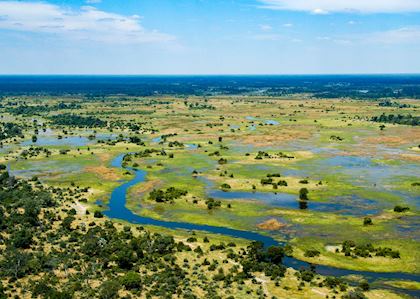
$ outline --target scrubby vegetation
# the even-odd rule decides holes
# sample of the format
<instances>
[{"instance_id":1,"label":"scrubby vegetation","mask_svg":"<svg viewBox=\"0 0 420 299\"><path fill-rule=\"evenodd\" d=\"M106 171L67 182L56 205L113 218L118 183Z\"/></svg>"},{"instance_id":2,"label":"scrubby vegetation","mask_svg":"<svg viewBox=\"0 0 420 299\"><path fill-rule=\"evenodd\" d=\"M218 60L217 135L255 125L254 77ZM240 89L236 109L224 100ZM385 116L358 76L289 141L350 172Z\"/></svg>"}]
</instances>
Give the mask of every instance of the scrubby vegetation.
<instances>
[{"instance_id":1,"label":"scrubby vegetation","mask_svg":"<svg viewBox=\"0 0 420 299\"><path fill-rule=\"evenodd\" d=\"M414 126L419 126L420 124L420 117L416 116L412 116L411 114L405 115L398 114L398 115L391 114L387 115L386 114L382 114L379 116L373 116L371 120L375 122L387 123L398 124Z\"/></svg>"},{"instance_id":2,"label":"scrubby vegetation","mask_svg":"<svg viewBox=\"0 0 420 299\"><path fill-rule=\"evenodd\" d=\"M188 194L188 191L179 189L172 187L169 188L165 190L158 189L153 191L149 193L149 200L152 200L158 202L173 202L174 200L179 198Z\"/></svg>"},{"instance_id":3,"label":"scrubby vegetation","mask_svg":"<svg viewBox=\"0 0 420 299\"><path fill-rule=\"evenodd\" d=\"M55 115L50 117L51 120L53 124L57 125L74 127L85 128L104 127L108 124L106 122L98 118L91 116L84 117L79 115L73 114L62 114L58 115Z\"/></svg>"},{"instance_id":4,"label":"scrubby vegetation","mask_svg":"<svg viewBox=\"0 0 420 299\"><path fill-rule=\"evenodd\" d=\"M345 256L362 257L366 258L368 257L377 256L394 258L400 258L400 254L399 251L393 250L391 248L383 247L374 247L371 243L361 244L357 244L353 241L347 240L342 243L342 248L341 252L343 252Z\"/></svg>"},{"instance_id":5,"label":"scrubby vegetation","mask_svg":"<svg viewBox=\"0 0 420 299\"><path fill-rule=\"evenodd\" d=\"M378 100L358 101L348 98L315 100L316 95L305 93L299 96L268 97L264 95L187 97L172 97L156 94L152 97L112 96L9 97L4 95L0 102L1 121L0 168L5 177L0 198L2 227L0 249L3 292L10 298L26 296L55 298L80 297L156 297L203 298L290 298L354 298L387 298L388 293L378 290L385 283L368 271L389 272L391 278L401 272L416 278L418 243L416 196L418 192L418 144L416 140L418 126L372 122L372 116L411 115L418 118L416 101L411 99L391 99L402 106L378 106ZM293 257L281 257L292 253L282 247L267 249L245 240L202 232L135 224L138 215L154 224L180 223L187 228L210 227L218 231L237 231L239 236L266 237L293 244ZM322 264L330 276L341 268L363 271L361 275L375 281L370 286L347 284L347 277L323 277L303 261ZM110 200L111 193L133 179L137 182L127 190L124 214L115 216ZM336 245L347 239L355 244ZM12 197L6 205L1 201ZM15 188L16 196L10 197Z\"/></svg>"}]
</instances>

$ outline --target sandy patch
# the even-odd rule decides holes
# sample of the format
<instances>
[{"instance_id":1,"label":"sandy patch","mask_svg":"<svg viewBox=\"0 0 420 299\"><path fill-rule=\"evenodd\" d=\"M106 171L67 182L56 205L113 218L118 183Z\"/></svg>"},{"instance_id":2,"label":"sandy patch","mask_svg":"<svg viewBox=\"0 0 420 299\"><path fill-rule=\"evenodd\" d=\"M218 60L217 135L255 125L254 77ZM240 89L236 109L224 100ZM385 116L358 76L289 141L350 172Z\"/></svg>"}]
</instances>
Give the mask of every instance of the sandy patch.
<instances>
[{"instance_id":1,"label":"sandy patch","mask_svg":"<svg viewBox=\"0 0 420 299\"><path fill-rule=\"evenodd\" d=\"M144 194L148 193L154 189L158 188L161 183L160 180L150 180L140 184L133 188L134 189L132 192L133 195L140 196Z\"/></svg>"},{"instance_id":2,"label":"sandy patch","mask_svg":"<svg viewBox=\"0 0 420 299\"><path fill-rule=\"evenodd\" d=\"M76 202L73 206L77 212L77 214L81 215L85 215L86 213L86 209L87 211L86 207L79 202Z\"/></svg>"},{"instance_id":3,"label":"sandy patch","mask_svg":"<svg viewBox=\"0 0 420 299\"><path fill-rule=\"evenodd\" d=\"M341 246L328 245L324 247L326 248L325 249L326 251L336 253L337 248L339 250L341 250Z\"/></svg>"},{"instance_id":4,"label":"sandy patch","mask_svg":"<svg viewBox=\"0 0 420 299\"><path fill-rule=\"evenodd\" d=\"M405 160L417 162L420 162L420 155L406 154L402 154L401 157Z\"/></svg>"},{"instance_id":5,"label":"sandy patch","mask_svg":"<svg viewBox=\"0 0 420 299\"><path fill-rule=\"evenodd\" d=\"M110 160L111 158L111 154L107 153L100 153L102 154L98 154L98 156L101 162L106 162Z\"/></svg>"},{"instance_id":6,"label":"sandy patch","mask_svg":"<svg viewBox=\"0 0 420 299\"><path fill-rule=\"evenodd\" d=\"M259 224L257 224L257 227L264 230L278 230L286 226L286 225L273 218Z\"/></svg>"},{"instance_id":7,"label":"sandy patch","mask_svg":"<svg viewBox=\"0 0 420 299\"><path fill-rule=\"evenodd\" d=\"M100 177L107 180L117 180L120 178L118 174L116 173L114 169L111 169L104 166L89 166L85 168L85 171L88 172L96 174Z\"/></svg>"}]
</instances>

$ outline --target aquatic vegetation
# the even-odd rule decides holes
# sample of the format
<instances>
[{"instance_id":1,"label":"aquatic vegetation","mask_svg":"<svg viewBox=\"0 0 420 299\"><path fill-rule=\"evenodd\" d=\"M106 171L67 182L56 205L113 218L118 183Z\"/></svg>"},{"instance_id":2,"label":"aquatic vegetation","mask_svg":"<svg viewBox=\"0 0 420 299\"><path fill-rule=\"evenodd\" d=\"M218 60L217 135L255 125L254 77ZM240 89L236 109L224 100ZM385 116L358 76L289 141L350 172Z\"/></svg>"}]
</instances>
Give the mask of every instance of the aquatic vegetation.
<instances>
[{"instance_id":1,"label":"aquatic vegetation","mask_svg":"<svg viewBox=\"0 0 420 299\"><path fill-rule=\"evenodd\" d=\"M186 273L174 271L174 275L184 275L179 283L197 271L215 283L233 283L236 294L246 294L246 290L256 290L247 274L241 272L244 267L251 273L273 278L265 284L272 295L287 296L291 291L278 286L290 286L296 294L310 293L315 286L327 294L339 291L339 296L352 296L353 292L361 292L368 297L381 284L375 281L373 290L363 291L330 278L322 277L322 267L314 271L304 262L341 268L334 275L341 276L347 269L367 271L376 278L386 275L410 275L408 281L414 277L419 236L416 222L418 211L418 161L415 154L417 127L395 124L382 131L369 119L391 108L362 101L342 100L318 100L253 97L213 97L208 100L215 109L205 109L206 100L196 97L185 105L184 100L166 97L158 98L90 99L82 102L70 99L59 109L60 99L48 98L48 107L54 107L54 111L33 111L18 102L19 116L16 120L7 118L11 114L2 107L6 121L20 127L20 134L2 140L4 148L0 153L0 165L12 175L32 180L30 184L43 184L73 194L70 200L57 205L61 219L55 221L76 243L80 238L71 234L77 230L81 235L111 219L115 225L120 221L131 222L134 236L140 223L146 231L161 232L182 241L176 262ZM109 282L101 281L94 290L99 293L120 291L165 294L161 288L154 287L150 277L137 270L138 260L128 269L133 254L112 252L111 259L121 273L116 277L111 269ZM283 240L293 245L293 257L284 256L280 264L272 263L277 251L271 251L271 258L256 250L255 256L231 272L224 265L223 259L237 260L249 242L234 237L263 240L264 244L274 245ZM31 230L19 230L10 243L25 250L32 249L37 238ZM82 111L81 117L101 119L100 125L93 119L88 121L72 118L61 124L51 122L53 115L75 115ZM50 278L37 279L31 291L38 295L45 286L53 287ZM356 245L342 252L342 240L354 240ZM400 100L408 114L415 105L411 100ZM236 288L234 277L245 283L245 289ZM196 103L204 109L189 109L189 103ZM123 193L127 206L116 206L121 199ZM211 240L224 239L219 242L204 242L206 236ZM28 107L37 106L25 98ZM216 264L212 254L221 256ZM236 110L224 109L233 103ZM87 231L79 231L82 222ZM255 126L255 131L247 130L250 125ZM198 262L192 263L191 253ZM376 277L374 271L382 271Z\"/></svg>"}]
</instances>

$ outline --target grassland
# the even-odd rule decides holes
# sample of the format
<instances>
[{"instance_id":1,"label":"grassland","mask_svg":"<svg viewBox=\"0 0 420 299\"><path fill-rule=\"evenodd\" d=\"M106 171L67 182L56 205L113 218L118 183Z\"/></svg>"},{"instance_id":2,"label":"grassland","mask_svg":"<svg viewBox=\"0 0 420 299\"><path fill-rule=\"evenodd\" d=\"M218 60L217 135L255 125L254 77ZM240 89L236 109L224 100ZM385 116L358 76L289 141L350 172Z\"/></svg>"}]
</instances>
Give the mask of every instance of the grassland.
<instances>
[{"instance_id":1,"label":"grassland","mask_svg":"<svg viewBox=\"0 0 420 299\"><path fill-rule=\"evenodd\" d=\"M419 115L417 101L407 99L399 102L408 104L408 108L380 107L377 101L360 101L348 99L314 100L306 98L234 97L221 96L209 98L193 97L181 99L167 97L142 99L130 98L124 101L111 97L103 101L81 101L75 97L65 101L81 103L81 107L71 112L86 116L91 114L109 123L106 128L80 128L59 126L50 122L50 116L64 111L57 111L36 115L13 115L2 111L3 121L12 121L22 127L24 138L17 137L3 141L0 162L8 165L15 176L29 178L36 176L46 185L66 188L73 186L89 189L86 200L78 201L78 206L91 211L106 210L110 194L114 188L133 177L132 173L111 165L111 161L120 154L157 150L147 155L135 157L127 165L147 172L146 181L129 189L127 207L137 214L156 219L226 227L257 232L290 242L294 248L294 257L310 262L355 270L419 273L419 213L420 183L419 127L389 124L382 128L370 118L382 114L406 114ZM392 248L400 252L400 258L392 259L388 257L354 258L329 250L346 240ZM321 289L305 287L305 296L289 290L298 288L292 274L284 281L286 288L275 287L273 282L264 283L267 292L280 298L286 295L311 298L326 296ZM159 203L149 199L149 193L155 189L165 189L171 187L188 191L187 195L170 202ZM308 208L303 210L299 204L299 191L302 187L309 190ZM260 183L271 174L279 174L273 180L287 181L287 186ZM276 229L262 229L260 224L272 218L282 224ZM49 150L51 154L22 155L36 147ZM211 197L220 200L221 206L209 209L206 201ZM279 199L267 200L252 197L253 193L274 196L277 192ZM40 99L15 99L17 105L23 105L23 101L38 106ZM410 211L402 213L394 213L394 205L408 206ZM304 257L308 249L318 250L320 255L313 258ZM190 109L191 104L210 105L215 109ZM63 101L55 97L41 100L52 105ZM373 225L362 225L365 217L372 218ZM30 143L31 135L37 135L39 141L35 144ZM379 298L378 291L372 291L368 297ZM144 143L129 141L136 136ZM161 231L165 229L150 227L152 231ZM177 236L183 236L184 232L178 231ZM221 188L226 183L230 188ZM67 144L58 140L68 140Z\"/></svg>"}]
</instances>

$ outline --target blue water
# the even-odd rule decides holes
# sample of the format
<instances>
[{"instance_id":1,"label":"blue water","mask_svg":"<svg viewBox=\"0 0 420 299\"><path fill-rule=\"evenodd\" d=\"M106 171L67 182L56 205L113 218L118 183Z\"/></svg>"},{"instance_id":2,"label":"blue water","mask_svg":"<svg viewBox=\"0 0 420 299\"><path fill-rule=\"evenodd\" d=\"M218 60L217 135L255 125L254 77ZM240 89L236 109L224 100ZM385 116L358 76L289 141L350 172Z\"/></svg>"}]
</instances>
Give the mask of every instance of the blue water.
<instances>
[{"instance_id":1,"label":"blue water","mask_svg":"<svg viewBox=\"0 0 420 299\"><path fill-rule=\"evenodd\" d=\"M181 229L199 231L205 231L211 233L221 234L237 238L241 238L253 241L261 241L266 247L276 245L285 245L273 238L262 234L250 231L237 230L224 227L205 225L201 225L183 222L163 221L141 216L135 214L126 207L126 197L128 189L133 186L146 180L146 170L129 169L136 175L133 179L124 183L113 190L108 206L108 210L103 213L110 218L121 219L136 224L160 226L171 229ZM386 273L348 270L326 266L316 265L316 271L323 275L343 276L354 275L362 276L370 282L380 279L398 279L420 281L420 275L396 272ZM308 263L287 256L284 260L284 265L288 267L292 267L296 269L303 267L308 267ZM112 162L110 166L117 167L122 167L124 154L117 156ZM420 291L400 290L415 296L420 295Z\"/></svg>"},{"instance_id":2,"label":"blue water","mask_svg":"<svg viewBox=\"0 0 420 299\"><path fill-rule=\"evenodd\" d=\"M153 137L152 142L156 143L160 143L162 141L162 137L160 136L154 138Z\"/></svg>"},{"instance_id":3,"label":"blue water","mask_svg":"<svg viewBox=\"0 0 420 299\"><path fill-rule=\"evenodd\" d=\"M279 125L280 123L278 121L274 120L265 120L261 119L251 116L246 116L245 118L250 121L259 121L263 122L268 125ZM251 125L251 127L253 127L252 131L253 130L255 130L255 125Z\"/></svg>"},{"instance_id":4,"label":"blue water","mask_svg":"<svg viewBox=\"0 0 420 299\"><path fill-rule=\"evenodd\" d=\"M392 184L396 177L401 176L401 177L410 176L420 178L420 173L417 164L406 162L402 165L393 165L377 162L369 157L338 155L339 154L321 159L312 159L296 162L294 165L295 169L288 169L283 171L284 176L292 176L309 177L313 179L323 179L318 175L321 173L330 173L334 172L345 176L345 180L358 187L369 190L378 191L391 194L403 199L409 204L418 208L420 207L420 195L412 194L403 191L395 190L388 186ZM391 205L385 206L379 201L376 206L382 205L382 208L391 208Z\"/></svg>"},{"instance_id":5,"label":"blue water","mask_svg":"<svg viewBox=\"0 0 420 299\"><path fill-rule=\"evenodd\" d=\"M96 134L95 139L90 139L84 136L65 136L64 135L62 139L58 139L52 132L47 134L40 133L37 137L37 141L32 143L32 140L25 140L20 143L21 146L28 146L32 145L37 146L70 146L79 147L84 146L95 143L98 140L106 140L117 136L113 134L100 133Z\"/></svg>"},{"instance_id":6,"label":"blue water","mask_svg":"<svg viewBox=\"0 0 420 299\"><path fill-rule=\"evenodd\" d=\"M345 198L337 197L327 202L299 201L297 195L279 192L260 192L238 191L224 191L216 188L213 182L202 176L196 178L205 183L206 187L206 196L214 198L228 200L250 200L263 203L270 206L292 209L306 209L321 212L332 212L347 216L360 216L373 215L379 213L380 211L377 207L376 202L354 196L350 198Z\"/></svg>"},{"instance_id":7,"label":"blue water","mask_svg":"<svg viewBox=\"0 0 420 299\"><path fill-rule=\"evenodd\" d=\"M245 199L258 201L271 206L292 209L305 209L323 212L332 212L343 215L350 216L358 216L373 215L379 213L379 209L371 208L366 208L367 199L365 200L354 198L347 204L338 202L339 201L319 202L307 201L303 202L298 200L297 195L294 195L286 193L253 192L244 192L230 191L226 192L221 190L209 190L206 194L210 197L221 199L234 200ZM371 202L371 206L373 206L373 202Z\"/></svg>"},{"instance_id":8,"label":"blue water","mask_svg":"<svg viewBox=\"0 0 420 299\"><path fill-rule=\"evenodd\" d=\"M22 146L27 146L31 145L38 146L84 146L95 141L91 140L90 141L87 137L77 136L72 136L59 139L57 137L49 136L43 136L38 138L36 142L32 142L31 140L26 140L21 143Z\"/></svg>"}]
</instances>

